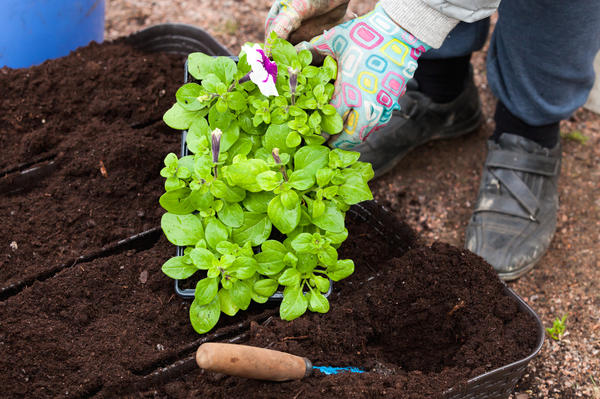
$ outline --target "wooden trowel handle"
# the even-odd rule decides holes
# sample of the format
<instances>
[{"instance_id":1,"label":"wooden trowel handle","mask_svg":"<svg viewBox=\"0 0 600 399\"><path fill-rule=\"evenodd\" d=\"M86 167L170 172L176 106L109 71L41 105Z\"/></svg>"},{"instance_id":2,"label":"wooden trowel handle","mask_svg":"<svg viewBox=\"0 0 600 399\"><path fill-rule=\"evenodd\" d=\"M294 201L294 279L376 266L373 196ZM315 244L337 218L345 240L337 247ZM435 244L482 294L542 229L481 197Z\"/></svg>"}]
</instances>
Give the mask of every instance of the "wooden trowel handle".
<instances>
[{"instance_id":1,"label":"wooden trowel handle","mask_svg":"<svg viewBox=\"0 0 600 399\"><path fill-rule=\"evenodd\" d=\"M196 361L199 367L208 370L229 375L262 380L281 381L300 379L310 374L313 367L309 359L283 352L262 348L244 345L220 343L204 343L198 349L196 355Z\"/></svg>"}]
</instances>

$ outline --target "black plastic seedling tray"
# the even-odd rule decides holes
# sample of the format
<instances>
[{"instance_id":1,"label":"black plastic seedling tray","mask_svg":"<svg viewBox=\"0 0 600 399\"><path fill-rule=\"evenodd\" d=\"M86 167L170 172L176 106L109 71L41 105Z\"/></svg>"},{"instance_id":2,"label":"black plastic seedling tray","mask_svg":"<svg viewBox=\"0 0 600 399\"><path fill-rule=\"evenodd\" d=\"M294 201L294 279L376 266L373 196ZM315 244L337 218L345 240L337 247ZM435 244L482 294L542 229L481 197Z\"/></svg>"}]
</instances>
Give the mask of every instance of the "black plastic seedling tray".
<instances>
[{"instance_id":1,"label":"black plastic seedling tray","mask_svg":"<svg viewBox=\"0 0 600 399\"><path fill-rule=\"evenodd\" d=\"M470 379L461 387L448 390L445 395L446 399L505 399L512 393L517 382L523 375L529 363L539 352L542 348L545 334L543 325L539 317L531 307L526 303L509 287L505 286L506 293L512 300L516 301L520 309L535 319L537 340L535 347L529 355L522 359L495 369ZM203 52L209 55L220 56L233 56L230 52L203 30L189 25L177 24L160 24L148 28L129 36L126 41L135 47L144 50L154 52L162 51L186 55L192 52ZM368 221L375 231L381 234L383 239L400 240L384 231L382 221L369 210L374 206L380 207L373 200L368 203L355 205L348 212L364 221ZM194 290L184 290L179 288L179 281L175 280L175 290L179 296L192 299ZM188 155L184 133L182 137L181 154ZM183 248L177 247L177 254L182 255ZM187 68L184 74L186 82L188 78Z\"/></svg>"}]
</instances>

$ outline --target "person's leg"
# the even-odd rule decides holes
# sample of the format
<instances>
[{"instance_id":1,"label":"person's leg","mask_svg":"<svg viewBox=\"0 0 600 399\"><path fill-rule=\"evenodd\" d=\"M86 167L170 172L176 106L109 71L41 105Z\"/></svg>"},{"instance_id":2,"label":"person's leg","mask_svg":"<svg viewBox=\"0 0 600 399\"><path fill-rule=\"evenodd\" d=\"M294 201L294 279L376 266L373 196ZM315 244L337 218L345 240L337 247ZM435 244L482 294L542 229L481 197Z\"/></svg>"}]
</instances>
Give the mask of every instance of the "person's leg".
<instances>
[{"instance_id":1,"label":"person's leg","mask_svg":"<svg viewBox=\"0 0 600 399\"><path fill-rule=\"evenodd\" d=\"M489 27L489 19L470 24L460 23L449 35L440 49L429 51L419 59L419 65L412 80L408 82L406 94L399 99L400 111L394 111L391 121L375 134L370 135L366 141L353 149L361 153L361 160L372 164L376 176L380 176L388 171L413 148L432 140L459 136L477 129L481 122L481 111L477 89L474 84L470 64L471 53L480 49L485 43Z\"/></svg>"},{"instance_id":2,"label":"person's leg","mask_svg":"<svg viewBox=\"0 0 600 399\"><path fill-rule=\"evenodd\" d=\"M489 27L489 18L473 23L459 23L450 33L440 48L428 51L419 59L419 66L415 72L414 80L418 83L419 91L436 103L447 103L459 96L467 85L470 65L470 60L472 52L480 50L484 45L488 35Z\"/></svg>"},{"instance_id":3,"label":"person's leg","mask_svg":"<svg viewBox=\"0 0 600 399\"><path fill-rule=\"evenodd\" d=\"M567 117L585 102L594 80L593 59L600 46L600 2L596 0L575 0L567 3L557 0L503 0L499 10L499 18L490 45L487 66L488 83L499 100L495 116L496 128L488 144L488 153L481 180L477 203L466 233L466 247L491 263L504 280L517 279L532 268L547 250L555 230L558 201L557 183L560 167L559 121Z\"/></svg>"},{"instance_id":4,"label":"person's leg","mask_svg":"<svg viewBox=\"0 0 600 399\"><path fill-rule=\"evenodd\" d=\"M512 115L529 125L540 126L556 123L568 117L578 108L585 103L594 82L593 60L600 47L600 0L575 0L567 2L559 0L503 0L500 5L498 21L491 40L487 62L487 78L491 90Z\"/></svg>"}]
</instances>

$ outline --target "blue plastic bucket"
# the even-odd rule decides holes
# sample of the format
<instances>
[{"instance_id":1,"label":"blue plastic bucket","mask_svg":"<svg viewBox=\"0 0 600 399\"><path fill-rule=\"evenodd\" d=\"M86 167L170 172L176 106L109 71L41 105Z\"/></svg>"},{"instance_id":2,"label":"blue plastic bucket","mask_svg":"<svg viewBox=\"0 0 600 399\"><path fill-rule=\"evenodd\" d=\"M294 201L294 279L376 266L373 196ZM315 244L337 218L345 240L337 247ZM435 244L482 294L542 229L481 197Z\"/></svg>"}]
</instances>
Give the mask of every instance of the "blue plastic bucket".
<instances>
[{"instance_id":1,"label":"blue plastic bucket","mask_svg":"<svg viewBox=\"0 0 600 399\"><path fill-rule=\"evenodd\" d=\"M16 68L27 67L38 64L46 60L67 55L71 51L92 41L102 42L104 35L104 24L105 0L0 0L0 67L5 66Z\"/></svg>"}]
</instances>

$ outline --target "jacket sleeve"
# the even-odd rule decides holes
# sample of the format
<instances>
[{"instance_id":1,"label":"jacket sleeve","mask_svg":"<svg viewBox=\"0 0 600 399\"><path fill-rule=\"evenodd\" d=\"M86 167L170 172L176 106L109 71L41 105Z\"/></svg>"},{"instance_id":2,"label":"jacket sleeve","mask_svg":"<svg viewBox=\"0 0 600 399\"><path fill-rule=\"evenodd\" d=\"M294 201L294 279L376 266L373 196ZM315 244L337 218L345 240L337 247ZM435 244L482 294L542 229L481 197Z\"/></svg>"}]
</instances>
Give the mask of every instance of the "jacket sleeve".
<instances>
[{"instance_id":1,"label":"jacket sleeve","mask_svg":"<svg viewBox=\"0 0 600 399\"><path fill-rule=\"evenodd\" d=\"M473 22L487 17L494 13L501 0L381 0L380 2L387 14L399 25L422 41L434 48L439 48L448 34L460 21Z\"/></svg>"}]
</instances>

